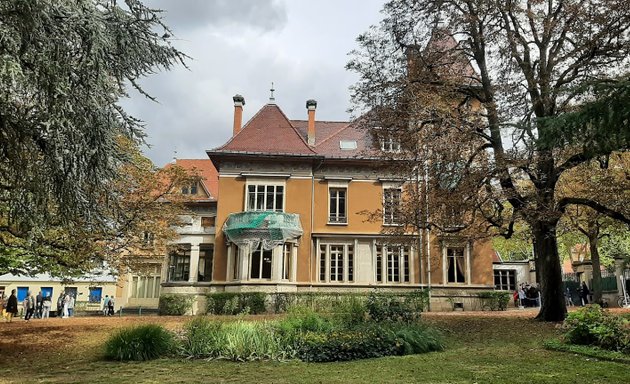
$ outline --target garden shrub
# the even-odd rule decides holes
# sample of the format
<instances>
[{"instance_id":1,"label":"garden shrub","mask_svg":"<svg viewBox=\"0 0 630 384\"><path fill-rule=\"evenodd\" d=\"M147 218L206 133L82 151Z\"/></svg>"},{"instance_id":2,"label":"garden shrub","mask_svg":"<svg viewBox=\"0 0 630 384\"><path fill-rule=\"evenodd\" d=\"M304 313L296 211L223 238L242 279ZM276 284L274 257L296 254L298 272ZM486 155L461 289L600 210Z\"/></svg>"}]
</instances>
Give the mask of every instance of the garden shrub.
<instances>
[{"instance_id":1,"label":"garden shrub","mask_svg":"<svg viewBox=\"0 0 630 384\"><path fill-rule=\"evenodd\" d=\"M511 293L502 291L488 291L484 292L479 292L478 297L482 300L483 304L481 305L487 305L491 311L502 311L506 310L509 303L512 297Z\"/></svg>"},{"instance_id":2,"label":"garden shrub","mask_svg":"<svg viewBox=\"0 0 630 384\"><path fill-rule=\"evenodd\" d=\"M619 351L630 354L630 321L622 317L613 315L596 304L594 305L589 305L569 314L562 327L566 330L563 336L564 341L570 344L597 346L608 350Z\"/></svg>"},{"instance_id":3,"label":"garden shrub","mask_svg":"<svg viewBox=\"0 0 630 384\"><path fill-rule=\"evenodd\" d=\"M405 302L402 298L394 296L378 294L377 292L372 291L367 298L366 305L367 311L371 320L377 322L412 322L420 318L420 312L413 306L411 302Z\"/></svg>"},{"instance_id":4,"label":"garden shrub","mask_svg":"<svg viewBox=\"0 0 630 384\"><path fill-rule=\"evenodd\" d=\"M381 357L397 354L398 347L392 333L388 332L382 333L374 329L361 331L342 331L327 333L317 333L309 332L303 335L299 342L297 355L301 360L309 362L320 362L347 361L360 359Z\"/></svg>"},{"instance_id":5,"label":"garden shrub","mask_svg":"<svg viewBox=\"0 0 630 384\"><path fill-rule=\"evenodd\" d=\"M158 314L163 315L180 316L184 315L188 312L192 311L193 301L193 297L188 295L176 294L162 294L159 299Z\"/></svg>"},{"instance_id":6,"label":"garden shrub","mask_svg":"<svg viewBox=\"0 0 630 384\"><path fill-rule=\"evenodd\" d=\"M139 361L154 359L168 354L172 351L174 343L173 335L161 326L153 324L148 324L135 327L121 329L114 334L106 341L105 348L105 357L109 359L123 361L128 361L132 360Z\"/></svg>"},{"instance_id":7,"label":"garden shrub","mask_svg":"<svg viewBox=\"0 0 630 384\"><path fill-rule=\"evenodd\" d=\"M366 323L361 326L351 329L339 329L332 332L321 333L309 332L305 333L298 342L297 351L297 356L304 361L311 362L320 362L343 361L398 355L416 354L442 350L443 346L440 335L431 329L419 324L386 323L388 324Z\"/></svg>"},{"instance_id":8,"label":"garden shrub","mask_svg":"<svg viewBox=\"0 0 630 384\"><path fill-rule=\"evenodd\" d=\"M240 293L228 292L221 292L207 295L207 312L212 314L221 315L252 314L258 314L266 312L266 294L261 292Z\"/></svg>"},{"instance_id":9,"label":"garden shrub","mask_svg":"<svg viewBox=\"0 0 630 384\"><path fill-rule=\"evenodd\" d=\"M216 355L216 347L217 343L216 339L221 327L221 323L216 321L212 321L206 317L198 316L189 321L184 324L181 334L181 338L179 346L180 352L183 356L196 358L211 357Z\"/></svg>"}]
</instances>

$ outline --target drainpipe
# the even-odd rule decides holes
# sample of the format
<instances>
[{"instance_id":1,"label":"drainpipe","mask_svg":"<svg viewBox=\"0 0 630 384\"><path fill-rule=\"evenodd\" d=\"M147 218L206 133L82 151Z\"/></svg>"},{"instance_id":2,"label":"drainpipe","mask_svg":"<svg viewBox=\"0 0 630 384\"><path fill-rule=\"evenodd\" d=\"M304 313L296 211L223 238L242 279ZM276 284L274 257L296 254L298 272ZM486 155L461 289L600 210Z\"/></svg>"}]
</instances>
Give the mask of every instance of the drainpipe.
<instances>
[{"instance_id":1,"label":"drainpipe","mask_svg":"<svg viewBox=\"0 0 630 384\"><path fill-rule=\"evenodd\" d=\"M430 217L429 212L429 194L428 179L429 175L428 168L428 164L425 160L425 177L424 181L425 191L426 215L426 238L427 246L426 250L427 262L427 275L428 283L427 281L428 297L428 311L431 312L431 267L430 236L430 232L429 221Z\"/></svg>"}]
</instances>

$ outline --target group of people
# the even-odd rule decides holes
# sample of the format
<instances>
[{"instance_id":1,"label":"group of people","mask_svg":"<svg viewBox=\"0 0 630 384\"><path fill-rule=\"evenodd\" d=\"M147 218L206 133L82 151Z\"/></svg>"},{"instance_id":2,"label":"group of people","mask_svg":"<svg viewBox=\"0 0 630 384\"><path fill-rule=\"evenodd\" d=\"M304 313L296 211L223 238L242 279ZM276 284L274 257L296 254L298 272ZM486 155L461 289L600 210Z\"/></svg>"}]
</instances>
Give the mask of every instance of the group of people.
<instances>
[{"instance_id":1,"label":"group of people","mask_svg":"<svg viewBox=\"0 0 630 384\"><path fill-rule=\"evenodd\" d=\"M106 294L103 305L102 312L104 316L113 316L115 312L114 311L115 301L114 296L110 297Z\"/></svg>"},{"instance_id":2,"label":"group of people","mask_svg":"<svg viewBox=\"0 0 630 384\"><path fill-rule=\"evenodd\" d=\"M530 284L526 282L520 284L518 288L513 295L515 307L540 307L540 291L538 287L534 284Z\"/></svg>"},{"instance_id":3,"label":"group of people","mask_svg":"<svg viewBox=\"0 0 630 384\"><path fill-rule=\"evenodd\" d=\"M589 298L591 293L586 283L587 282L582 282L580 287L576 288L576 292L580 300L580 306L584 306L589 304ZM575 306L571 292L570 288L567 287L565 293L565 300L568 306Z\"/></svg>"},{"instance_id":4,"label":"group of people","mask_svg":"<svg viewBox=\"0 0 630 384\"><path fill-rule=\"evenodd\" d=\"M35 296L28 290L26 298L21 302L25 321L29 321L33 318L38 319L44 319L49 318L52 306L52 298L49 293L42 293L41 291ZM19 303L16 294L16 290L13 289L10 296L5 300L0 296L0 307L4 320L10 322L18 315L19 311ZM57 300L57 315L65 319L74 315L75 297L70 293L62 292Z\"/></svg>"}]
</instances>

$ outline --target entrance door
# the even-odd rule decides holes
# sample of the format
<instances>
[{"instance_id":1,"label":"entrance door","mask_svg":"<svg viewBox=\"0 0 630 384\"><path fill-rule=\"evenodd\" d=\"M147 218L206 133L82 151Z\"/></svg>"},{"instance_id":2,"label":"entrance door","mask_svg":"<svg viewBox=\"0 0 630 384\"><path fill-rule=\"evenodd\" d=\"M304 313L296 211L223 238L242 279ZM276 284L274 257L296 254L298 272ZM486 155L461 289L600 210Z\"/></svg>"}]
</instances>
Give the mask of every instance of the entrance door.
<instances>
[{"instance_id":1,"label":"entrance door","mask_svg":"<svg viewBox=\"0 0 630 384\"><path fill-rule=\"evenodd\" d=\"M64 291L67 294L69 294L77 300L77 288L75 287L66 287Z\"/></svg>"}]
</instances>

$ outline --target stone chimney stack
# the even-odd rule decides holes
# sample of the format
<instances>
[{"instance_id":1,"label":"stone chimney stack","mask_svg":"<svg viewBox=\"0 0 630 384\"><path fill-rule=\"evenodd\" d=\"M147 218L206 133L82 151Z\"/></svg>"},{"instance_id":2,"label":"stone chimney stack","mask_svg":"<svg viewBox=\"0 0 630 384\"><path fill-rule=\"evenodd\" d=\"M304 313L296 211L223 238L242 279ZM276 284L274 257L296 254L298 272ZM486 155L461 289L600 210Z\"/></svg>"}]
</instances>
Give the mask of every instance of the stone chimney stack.
<instances>
[{"instance_id":1,"label":"stone chimney stack","mask_svg":"<svg viewBox=\"0 0 630 384\"><path fill-rule=\"evenodd\" d=\"M317 105L316 100L310 99L306 101L306 106L308 113L308 122L307 141L308 145L315 146L315 113Z\"/></svg>"},{"instance_id":2,"label":"stone chimney stack","mask_svg":"<svg viewBox=\"0 0 630 384\"><path fill-rule=\"evenodd\" d=\"M238 94L233 97L234 105L234 115L233 134L234 137L241 129L242 127L242 119L243 107L245 104L245 100L243 96Z\"/></svg>"}]
</instances>

